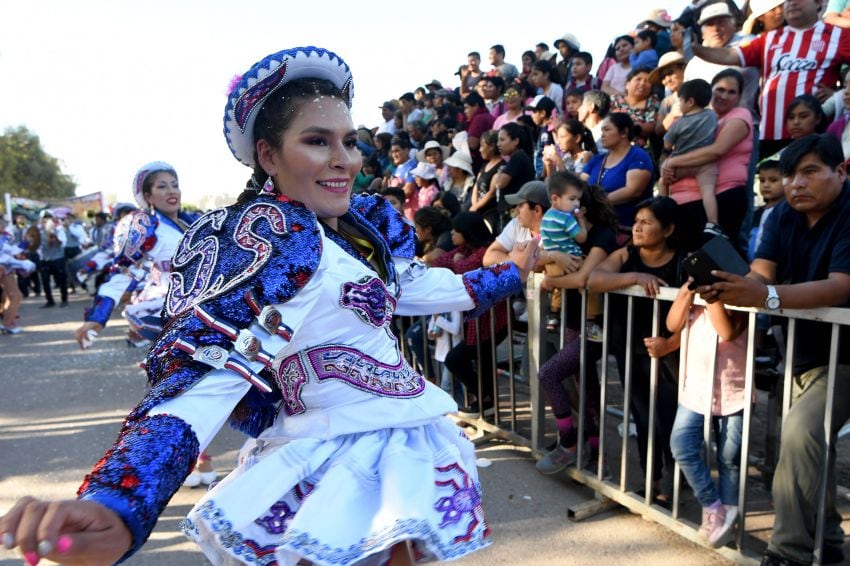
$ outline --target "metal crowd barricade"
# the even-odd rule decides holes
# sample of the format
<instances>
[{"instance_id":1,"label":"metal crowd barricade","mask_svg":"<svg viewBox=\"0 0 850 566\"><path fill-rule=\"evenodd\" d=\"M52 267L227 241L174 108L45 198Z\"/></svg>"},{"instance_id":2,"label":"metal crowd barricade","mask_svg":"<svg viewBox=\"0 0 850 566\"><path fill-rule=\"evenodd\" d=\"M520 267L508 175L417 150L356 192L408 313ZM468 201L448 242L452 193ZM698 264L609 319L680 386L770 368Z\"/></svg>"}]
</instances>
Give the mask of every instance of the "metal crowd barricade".
<instances>
[{"instance_id":1,"label":"metal crowd barricade","mask_svg":"<svg viewBox=\"0 0 850 566\"><path fill-rule=\"evenodd\" d=\"M641 287L631 288L603 294L601 361L598 416L599 443L597 465L583 468L569 467L564 473L595 491L596 499L569 510L568 515L577 521L618 504L652 520L690 540L701 543L697 533L697 524L680 516L682 483L678 463L674 467L672 510L667 510L652 500L652 462L657 446L655 433L659 364L654 358L650 366L650 400L646 468L640 482L630 481L638 464L630 444L631 398L634 381L632 327L636 299L647 300ZM483 417L483 404L479 418L456 418L462 424L477 429L472 441L479 445L495 438L528 447L538 456L542 454L546 440L546 405L537 377L540 368L546 360L547 341L551 350L552 333L548 333L544 325L548 293L540 289L542 274L532 274L526 288L528 323L524 360L527 393L518 394L514 339L517 334L512 317L508 316L508 356L499 369L495 345L489 353L478 347L476 357L478 367L484 355L491 355L493 374L480 379L474 395L483 400L483 379L492 379L496 412L492 419ZM747 364L744 398L752 401L755 384L755 345L756 317L760 312L787 319L787 334L784 341L784 369L782 388L782 421L786 418L791 406L794 348L798 320L814 320L832 325L831 351L824 426L827 449L824 454L823 469L827 469L829 453L833 446L832 414L838 355L840 326L850 326L850 310L833 308L768 313L760 309L727 307L748 313ZM741 447L738 527L734 545L715 549L720 555L739 563L757 563L758 554L745 536L747 532L748 488L753 403L745 403ZM626 296L625 367L616 369L623 372L622 411L616 410L609 389L611 344L609 340L611 320L610 296ZM585 462L587 395L588 341L582 316L581 332L580 369L578 377L577 462ZM817 522L815 564L821 562L827 482L821 482ZM673 301L679 289L663 288L653 302L652 330L654 336L665 323L660 317L661 303ZM606 453L619 456L618 477L606 478ZM622 420L622 440L613 438L606 424L611 414ZM681 337L680 372L684 369L687 352L687 325ZM561 308L581 308L582 314L587 312L588 299L585 291L580 305L563 300ZM711 446L712 418L704 418L704 440L706 448ZM566 317L562 309L560 332L555 345L559 350L564 344ZM430 360L427 336L423 331L425 357ZM491 310L490 335L495 336L495 318ZM705 414L710 415L713 395L709 395ZM634 487L644 488L644 495L638 495ZM709 448L705 453L711 467L711 452ZM612 450L612 444L620 441L619 450ZM426 316L422 321L423 329L428 329Z\"/></svg>"}]
</instances>

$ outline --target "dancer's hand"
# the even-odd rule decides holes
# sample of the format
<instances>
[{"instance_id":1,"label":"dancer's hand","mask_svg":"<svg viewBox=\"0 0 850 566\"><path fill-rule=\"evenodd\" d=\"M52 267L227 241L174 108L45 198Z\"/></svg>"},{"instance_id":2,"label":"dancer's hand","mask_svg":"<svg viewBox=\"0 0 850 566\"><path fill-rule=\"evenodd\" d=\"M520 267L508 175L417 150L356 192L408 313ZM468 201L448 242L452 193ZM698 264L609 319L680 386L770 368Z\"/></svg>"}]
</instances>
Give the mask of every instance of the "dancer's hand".
<instances>
[{"instance_id":1,"label":"dancer's hand","mask_svg":"<svg viewBox=\"0 0 850 566\"><path fill-rule=\"evenodd\" d=\"M86 349L91 344L91 340L89 337L89 332L93 330L97 335L103 330L103 325L92 321L88 321L76 329L74 333L77 341L82 349Z\"/></svg>"},{"instance_id":2,"label":"dancer's hand","mask_svg":"<svg viewBox=\"0 0 850 566\"><path fill-rule=\"evenodd\" d=\"M515 263L519 269L522 281L525 282L530 272L534 270L538 260L540 239L537 237L529 241L516 243L509 255L511 261Z\"/></svg>"},{"instance_id":3,"label":"dancer's hand","mask_svg":"<svg viewBox=\"0 0 850 566\"><path fill-rule=\"evenodd\" d=\"M68 565L81 564L113 564L129 550L132 544L132 536L121 518L111 510L94 501L69 500L54 502L41 501L30 497L24 497L5 515L0 518L0 537L4 546L10 550L17 547L23 555L26 563L33 565L43 558Z\"/></svg>"}]
</instances>

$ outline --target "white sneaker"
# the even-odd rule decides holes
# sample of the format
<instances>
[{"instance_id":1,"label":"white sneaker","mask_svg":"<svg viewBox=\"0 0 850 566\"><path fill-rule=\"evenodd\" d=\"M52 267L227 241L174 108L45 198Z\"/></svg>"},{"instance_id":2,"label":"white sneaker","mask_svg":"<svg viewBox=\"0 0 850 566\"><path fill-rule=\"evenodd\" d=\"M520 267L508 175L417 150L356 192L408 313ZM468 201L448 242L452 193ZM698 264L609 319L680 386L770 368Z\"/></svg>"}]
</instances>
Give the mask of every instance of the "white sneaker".
<instances>
[{"instance_id":1,"label":"white sneaker","mask_svg":"<svg viewBox=\"0 0 850 566\"><path fill-rule=\"evenodd\" d=\"M183 484L184 487L194 488L203 484L208 486L217 479L217 472L214 470L207 472L201 472L196 469L189 474Z\"/></svg>"}]
</instances>

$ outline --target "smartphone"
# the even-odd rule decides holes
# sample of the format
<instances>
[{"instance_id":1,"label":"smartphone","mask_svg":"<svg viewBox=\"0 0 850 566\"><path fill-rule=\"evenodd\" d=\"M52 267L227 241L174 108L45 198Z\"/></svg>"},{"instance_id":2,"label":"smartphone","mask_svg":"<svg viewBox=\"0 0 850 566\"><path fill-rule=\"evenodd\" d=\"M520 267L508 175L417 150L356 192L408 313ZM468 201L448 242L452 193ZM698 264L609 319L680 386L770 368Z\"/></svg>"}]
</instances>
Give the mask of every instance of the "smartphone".
<instances>
[{"instance_id":1,"label":"smartphone","mask_svg":"<svg viewBox=\"0 0 850 566\"><path fill-rule=\"evenodd\" d=\"M744 276L749 272L749 266L727 238L720 236L713 238L699 249L684 260L683 270L695 280L689 287L694 290L697 286L709 285L720 280L712 275L710 271L717 270Z\"/></svg>"}]
</instances>

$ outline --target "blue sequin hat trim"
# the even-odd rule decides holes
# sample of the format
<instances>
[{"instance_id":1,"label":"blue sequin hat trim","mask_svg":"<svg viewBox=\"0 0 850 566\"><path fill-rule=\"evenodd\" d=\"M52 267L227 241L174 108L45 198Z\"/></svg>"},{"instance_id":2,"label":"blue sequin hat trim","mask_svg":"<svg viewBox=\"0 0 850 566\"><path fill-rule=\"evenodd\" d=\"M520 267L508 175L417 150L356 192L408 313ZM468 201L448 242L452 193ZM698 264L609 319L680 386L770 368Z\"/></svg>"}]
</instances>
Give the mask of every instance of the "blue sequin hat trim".
<instances>
[{"instance_id":1,"label":"blue sequin hat trim","mask_svg":"<svg viewBox=\"0 0 850 566\"><path fill-rule=\"evenodd\" d=\"M150 205L145 201L142 189L145 179L150 175L157 172L166 171L177 173L175 168L169 164L161 161L154 161L143 166L138 170L134 177L132 190L134 197L140 208L147 209Z\"/></svg>"},{"instance_id":2,"label":"blue sequin hat trim","mask_svg":"<svg viewBox=\"0 0 850 566\"><path fill-rule=\"evenodd\" d=\"M290 81L302 78L313 78L329 80L343 92L349 108L353 98L353 85L351 72L347 64L336 54L321 48L309 46L287 49L268 56L252 66L240 79L228 97L224 118L224 134L231 152L241 163L254 168L255 141L253 137L253 128L258 110L271 93Z\"/></svg>"}]
</instances>

